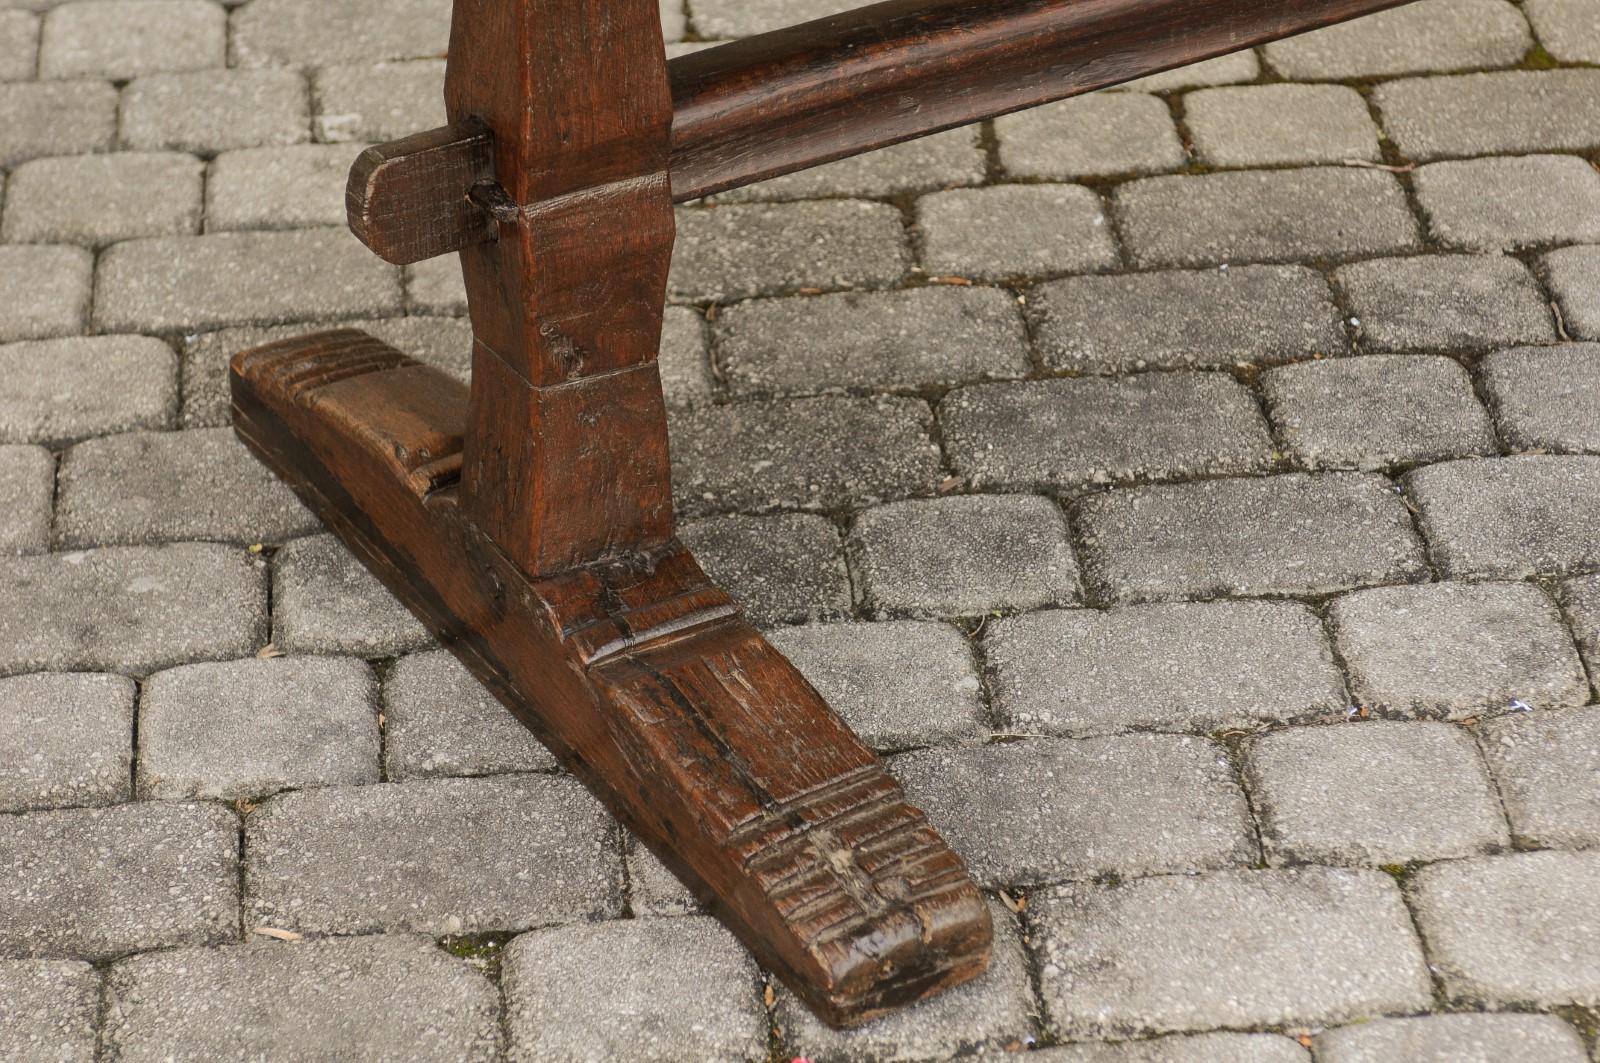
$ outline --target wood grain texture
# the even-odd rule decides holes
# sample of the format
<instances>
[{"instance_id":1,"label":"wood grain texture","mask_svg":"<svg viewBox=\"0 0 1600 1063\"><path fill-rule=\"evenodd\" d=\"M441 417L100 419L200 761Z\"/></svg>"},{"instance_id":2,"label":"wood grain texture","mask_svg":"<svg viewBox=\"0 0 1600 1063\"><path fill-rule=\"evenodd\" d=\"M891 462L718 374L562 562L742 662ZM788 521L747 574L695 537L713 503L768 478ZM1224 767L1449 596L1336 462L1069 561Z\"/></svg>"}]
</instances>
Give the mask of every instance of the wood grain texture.
<instances>
[{"instance_id":1,"label":"wood grain texture","mask_svg":"<svg viewBox=\"0 0 1600 1063\"><path fill-rule=\"evenodd\" d=\"M467 394L459 383L351 329L267 345L235 356L231 375L236 431L488 687L806 1003L834 1024L854 1024L978 974L986 966L992 931L985 904L961 864L883 768L797 671L748 624L675 539L622 561L594 564L544 579L531 578L477 529L460 507L460 444L469 422Z\"/></svg>"},{"instance_id":2,"label":"wood grain texture","mask_svg":"<svg viewBox=\"0 0 1600 1063\"><path fill-rule=\"evenodd\" d=\"M366 149L352 167L345 195L349 228L373 252L390 263L405 265L446 254L496 237L495 218L472 198L475 187L493 183L493 137L480 121L471 119Z\"/></svg>"}]
</instances>

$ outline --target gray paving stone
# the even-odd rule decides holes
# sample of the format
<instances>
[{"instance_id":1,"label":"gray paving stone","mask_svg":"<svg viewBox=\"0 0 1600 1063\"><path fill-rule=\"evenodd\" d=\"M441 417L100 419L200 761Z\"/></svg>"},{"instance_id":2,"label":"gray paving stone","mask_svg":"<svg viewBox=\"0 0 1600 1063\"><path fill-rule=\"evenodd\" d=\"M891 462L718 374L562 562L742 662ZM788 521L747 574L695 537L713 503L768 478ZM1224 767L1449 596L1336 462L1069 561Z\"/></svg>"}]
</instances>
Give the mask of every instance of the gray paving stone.
<instances>
[{"instance_id":1,"label":"gray paving stone","mask_svg":"<svg viewBox=\"0 0 1600 1063\"><path fill-rule=\"evenodd\" d=\"M346 221L345 188L351 166L364 144L308 145L243 149L223 153L210 164L206 184L206 212L208 231L235 229L288 229L324 225L343 225Z\"/></svg>"},{"instance_id":2,"label":"gray paving stone","mask_svg":"<svg viewBox=\"0 0 1600 1063\"><path fill-rule=\"evenodd\" d=\"M750 36L829 16L853 8L849 0L711 0L701 0L693 5L692 16L693 27L700 37L709 40Z\"/></svg>"},{"instance_id":3,"label":"gray paving stone","mask_svg":"<svg viewBox=\"0 0 1600 1063\"><path fill-rule=\"evenodd\" d=\"M1408 355L1373 355L1359 358L1315 361L1271 369L1260 380L1278 436L1300 463L1311 468L1346 468L1372 470L1394 465L1499 452L1494 432L1486 411L1475 396L1469 374L1451 358Z\"/></svg>"},{"instance_id":4,"label":"gray paving stone","mask_svg":"<svg viewBox=\"0 0 1600 1063\"><path fill-rule=\"evenodd\" d=\"M332 535L316 535L290 542L273 559L273 641L288 653L342 654L366 657L385 657L433 647L434 641L422 624Z\"/></svg>"},{"instance_id":5,"label":"gray paving stone","mask_svg":"<svg viewBox=\"0 0 1600 1063\"><path fill-rule=\"evenodd\" d=\"M55 484L55 458L43 447L23 445L0 445L0 500L4 500L5 508L0 514L0 554L29 554L43 552L49 548L51 515Z\"/></svg>"},{"instance_id":6,"label":"gray paving stone","mask_svg":"<svg viewBox=\"0 0 1600 1063\"><path fill-rule=\"evenodd\" d=\"M1179 89L1255 81L1260 76L1261 65L1255 52L1250 49L1243 49L1213 58L1133 80L1113 87L1114 90L1131 90L1149 92L1168 92Z\"/></svg>"},{"instance_id":7,"label":"gray paving stone","mask_svg":"<svg viewBox=\"0 0 1600 1063\"><path fill-rule=\"evenodd\" d=\"M1076 601L1079 593L1078 571L1061 511L1053 501L1032 495L969 495L891 503L862 513L854 522L848 540L853 569L858 577L864 606L880 613L946 616L976 615L1002 609L1027 609Z\"/></svg>"},{"instance_id":8,"label":"gray paving stone","mask_svg":"<svg viewBox=\"0 0 1600 1063\"><path fill-rule=\"evenodd\" d=\"M1273 444L1257 406L1246 390L1224 373L1151 373L1123 378L1086 378L1033 381L961 388L950 393L938 407L944 442L955 470L976 486L1016 489L1077 488L1086 484L1264 470L1272 466Z\"/></svg>"},{"instance_id":9,"label":"gray paving stone","mask_svg":"<svg viewBox=\"0 0 1600 1063\"><path fill-rule=\"evenodd\" d=\"M1431 238L1448 247L1478 251L1509 250L1553 243L1600 242L1600 173L1579 157L1555 155L1534 155L1433 163L1419 168L1413 178L1419 202L1428 219Z\"/></svg>"},{"instance_id":10,"label":"gray paving stone","mask_svg":"<svg viewBox=\"0 0 1600 1063\"><path fill-rule=\"evenodd\" d=\"M1513 65L1520 61L1532 43L1527 26L1516 7L1504 0L1429 0L1266 45L1267 61L1284 76L1296 80L1349 79Z\"/></svg>"},{"instance_id":11,"label":"gray paving stone","mask_svg":"<svg viewBox=\"0 0 1600 1063\"><path fill-rule=\"evenodd\" d=\"M852 609L851 585L837 528L825 518L809 514L735 515L699 519L682 526L679 534L712 579L737 600L748 617L758 626L845 615Z\"/></svg>"},{"instance_id":12,"label":"gray paving stone","mask_svg":"<svg viewBox=\"0 0 1600 1063\"><path fill-rule=\"evenodd\" d=\"M7 1022L0 1026L0 1056L23 1063L94 1063L97 1044L96 1029L100 1004L100 975L89 964L69 961L0 961L0 997L7 1003Z\"/></svg>"},{"instance_id":13,"label":"gray paving stone","mask_svg":"<svg viewBox=\"0 0 1600 1063\"><path fill-rule=\"evenodd\" d=\"M1432 965L1452 1001L1490 1006L1527 1005L1546 1007L1569 1004L1592 1006L1600 999L1600 853L1532 852L1440 863L1420 870L1410 884L1413 910L1429 949Z\"/></svg>"},{"instance_id":14,"label":"gray paving stone","mask_svg":"<svg viewBox=\"0 0 1600 1063\"><path fill-rule=\"evenodd\" d=\"M707 916L670 919L640 919L532 931L513 941L505 952L503 972L510 1060L556 1063L593 1063L622 1058L641 1061L682 1060L687 1046L703 1058L756 1061L768 1059L768 1018L760 1000L758 968L731 934Z\"/></svg>"},{"instance_id":15,"label":"gray paving stone","mask_svg":"<svg viewBox=\"0 0 1600 1063\"><path fill-rule=\"evenodd\" d=\"M1590 343L1545 347L1528 347L1496 352L1482 362L1481 373L1502 436L1513 449L1600 453L1600 344Z\"/></svg>"},{"instance_id":16,"label":"gray paving stone","mask_svg":"<svg viewBox=\"0 0 1600 1063\"><path fill-rule=\"evenodd\" d=\"M1554 1016L1511 1014L1446 1014L1411 1018L1381 1019L1320 1033L1315 1041L1319 1063L1387 1063L1403 1060L1407 1063L1586 1063L1583 1041L1573 1028Z\"/></svg>"},{"instance_id":17,"label":"gray paving stone","mask_svg":"<svg viewBox=\"0 0 1600 1063\"><path fill-rule=\"evenodd\" d=\"M687 17L682 0L660 0L659 6L664 38L668 43L681 41L687 29Z\"/></svg>"},{"instance_id":18,"label":"gray paving stone","mask_svg":"<svg viewBox=\"0 0 1600 1063\"><path fill-rule=\"evenodd\" d=\"M970 126L928 136L717 194L718 202L733 202L838 197L886 198L926 190L974 185L984 181L988 161L979 140L979 126Z\"/></svg>"},{"instance_id":19,"label":"gray paving stone","mask_svg":"<svg viewBox=\"0 0 1600 1063\"><path fill-rule=\"evenodd\" d=\"M1015 730L1082 736L1148 729L1207 732L1258 728L1265 724L1327 718L1347 705L1344 685L1318 617L1303 604L1283 602L1216 602L1148 605L1102 611L1078 610L1043 611L990 624L983 642L1000 716Z\"/></svg>"},{"instance_id":20,"label":"gray paving stone","mask_svg":"<svg viewBox=\"0 0 1600 1063\"><path fill-rule=\"evenodd\" d=\"M287 70L208 70L184 73L147 75L135 79L123 90L120 113L120 139L122 146L140 150L173 150L209 153L266 145L296 144L309 139L309 114L306 82L300 73Z\"/></svg>"},{"instance_id":21,"label":"gray paving stone","mask_svg":"<svg viewBox=\"0 0 1600 1063\"><path fill-rule=\"evenodd\" d=\"M406 266L404 270L407 309L414 313L458 315L465 314L467 309L465 284L457 256L445 255L427 261Z\"/></svg>"},{"instance_id":22,"label":"gray paving stone","mask_svg":"<svg viewBox=\"0 0 1600 1063\"><path fill-rule=\"evenodd\" d=\"M123 1061L208 1061L225 1059L340 1060L490 1061L498 1057L499 1001L495 987L481 974L422 938L394 935L345 940L307 941L291 945L262 942L222 949L187 949L130 958L113 966L108 980L105 1040L110 1054Z\"/></svg>"},{"instance_id":23,"label":"gray paving stone","mask_svg":"<svg viewBox=\"0 0 1600 1063\"><path fill-rule=\"evenodd\" d=\"M1178 1035L1109 1044L1081 1044L1045 1049L1036 1053L1038 1063L1308 1063L1310 1056L1295 1040L1279 1035L1217 1032L1190 1036Z\"/></svg>"},{"instance_id":24,"label":"gray paving stone","mask_svg":"<svg viewBox=\"0 0 1600 1063\"><path fill-rule=\"evenodd\" d=\"M9 242L77 244L99 246L129 238L199 232L203 163L187 154L126 152L106 155L85 155L33 160L16 168L7 186L6 209L0 235ZM117 0L105 0L121 8L140 6ZM205 0L193 1L215 7Z\"/></svg>"},{"instance_id":25,"label":"gray paving stone","mask_svg":"<svg viewBox=\"0 0 1600 1063\"><path fill-rule=\"evenodd\" d=\"M1483 750L1495 776L1516 841L1526 848L1600 848L1600 732L1600 707L1509 715L1486 721L1479 729Z\"/></svg>"},{"instance_id":26,"label":"gray paving stone","mask_svg":"<svg viewBox=\"0 0 1600 1063\"><path fill-rule=\"evenodd\" d=\"M286 485L252 455L229 428L175 432L138 432L95 439L73 446L63 457L59 474L55 530L58 545L69 548L202 539L245 543L278 543L319 530L319 522Z\"/></svg>"},{"instance_id":27,"label":"gray paving stone","mask_svg":"<svg viewBox=\"0 0 1600 1063\"><path fill-rule=\"evenodd\" d=\"M1600 70L1565 70L1482 73L1448 77L1409 79L1379 85L1373 92L1389 136L1402 155L1418 160L1497 153L1587 149L1600 145Z\"/></svg>"},{"instance_id":28,"label":"gray paving stone","mask_svg":"<svg viewBox=\"0 0 1600 1063\"><path fill-rule=\"evenodd\" d=\"M36 157L106 151L112 146L118 123L118 92L104 80L0 83L0 167L11 167Z\"/></svg>"},{"instance_id":29,"label":"gray paving stone","mask_svg":"<svg viewBox=\"0 0 1600 1063\"><path fill-rule=\"evenodd\" d=\"M1582 705L1588 692L1582 668L1558 609L1537 586L1519 583L1444 583L1399 587L1375 588L1340 597L1329 607L1336 643L1347 669L1356 702L1396 715L1461 718L1527 706L1540 708Z\"/></svg>"},{"instance_id":30,"label":"gray paving stone","mask_svg":"<svg viewBox=\"0 0 1600 1063\"><path fill-rule=\"evenodd\" d=\"M397 269L376 258L345 229L328 228L285 232L242 232L135 240L115 245L101 256L97 276L95 323L100 330L194 331L248 323L270 324L313 317L337 318L400 312L402 302Z\"/></svg>"},{"instance_id":31,"label":"gray paving stone","mask_svg":"<svg viewBox=\"0 0 1600 1063\"><path fill-rule=\"evenodd\" d=\"M242 550L216 544L182 543L156 547L116 548L0 560L0 675L32 671L111 671L144 674L188 661L249 656L266 641L266 576L259 562Z\"/></svg>"},{"instance_id":32,"label":"gray paving stone","mask_svg":"<svg viewBox=\"0 0 1600 1063\"><path fill-rule=\"evenodd\" d=\"M153 337L122 335L28 341L0 346L0 443L32 442L56 447L90 436L148 428L165 428L171 424L177 409L177 360L170 347Z\"/></svg>"},{"instance_id":33,"label":"gray paving stone","mask_svg":"<svg viewBox=\"0 0 1600 1063\"><path fill-rule=\"evenodd\" d=\"M1562 575L1600 568L1600 539L1594 530L1600 526L1600 458L1585 456L1517 456L1494 459L1473 459L1444 463L1412 471L1403 480L1405 490L1418 506L1420 526L1428 542L1433 561L1446 578L1523 578L1536 573Z\"/></svg>"},{"instance_id":34,"label":"gray paving stone","mask_svg":"<svg viewBox=\"0 0 1600 1063\"><path fill-rule=\"evenodd\" d=\"M665 400L669 405L686 406L709 404L713 400L714 386L703 318L693 307L666 307L657 360L657 366Z\"/></svg>"},{"instance_id":35,"label":"gray paving stone","mask_svg":"<svg viewBox=\"0 0 1600 1063\"><path fill-rule=\"evenodd\" d=\"M70 335L83 330L89 309L93 260L89 252L81 248L49 245L0 245L0 290L12 293L26 293L23 298L8 300L7 313L0 321L0 342Z\"/></svg>"},{"instance_id":36,"label":"gray paving stone","mask_svg":"<svg viewBox=\"0 0 1600 1063\"><path fill-rule=\"evenodd\" d=\"M719 314L713 327L719 364L734 396L768 396L852 389L921 388L973 379L1018 377L1028 372L1027 339L1016 297L1001 289L932 286L905 291L876 293L841 293L811 297L755 300L733 306Z\"/></svg>"},{"instance_id":37,"label":"gray paving stone","mask_svg":"<svg viewBox=\"0 0 1600 1063\"><path fill-rule=\"evenodd\" d=\"M1241 363L1274 363L1320 354L1344 353L1347 343L1340 313L1321 274L1301 266L1285 265L1067 278L1035 288L1029 297L1040 355L1049 367L1090 372L1121 372L1152 367L1225 366Z\"/></svg>"},{"instance_id":38,"label":"gray paving stone","mask_svg":"<svg viewBox=\"0 0 1600 1063\"><path fill-rule=\"evenodd\" d=\"M241 67L282 66L322 66L335 63L443 56L448 44L451 5L437 0L352 0L333 9L318 0L257 0L238 9L231 18L230 62Z\"/></svg>"},{"instance_id":39,"label":"gray paving stone","mask_svg":"<svg viewBox=\"0 0 1600 1063\"><path fill-rule=\"evenodd\" d=\"M1451 724L1374 721L1354 724L1294 728L1268 734L1250 744L1245 768L1268 862L1276 865L1310 863L1387 865L1474 855L1508 846L1510 839L1497 796L1471 735Z\"/></svg>"},{"instance_id":40,"label":"gray paving stone","mask_svg":"<svg viewBox=\"0 0 1600 1063\"><path fill-rule=\"evenodd\" d=\"M825 288L885 287L901 279L910 264L901 217L895 208L883 203L845 200L770 204L741 204L679 210L668 294L675 299L723 302L745 297L806 287Z\"/></svg>"},{"instance_id":41,"label":"gray paving stone","mask_svg":"<svg viewBox=\"0 0 1600 1063\"><path fill-rule=\"evenodd\" d=\"M444 61L435 59L325 66L312 73L313 125L317 140L329 143L355 141L380 143L444 125L447 121L443 97Z\"/></svg>"},{"instance_id":42,"label":"gray paving stone","mask_svg":"<svg viewBox=\"0 0 1600 1063\"><path fill-rule=\"evenodd\" d=\"M383 680L384 759L387 778L394 781L435 776L479 775L552 770L557 763L551 753L447 651L440 650L404 656L388 670Z\"/></svg>"},{"instance_id":43,"label":"gray paving stone","mask_svg":"<svg viewBox=\"0 0 1600 1063\"><path fill-rule=\"evenodd\" d=\"M1199 159L1211 165L1233 167L1321 163L1337 164L1349 159L1376 161L1381 158L1377 130L1363 98L1352 88L1330 85L1282 84L1204 89L1184 96L1185 119Z\"/></svg>"},{"instance_id":44,"label":"gray paving stone","mask_svg":"<svg viewBox=\"0 0 1600 1063\"><path fill-rule=\"evenodd\" d=\"M369 783L379 781L379 735L375 681L364 662L340 658L251 659L190 665L151 675L144 685L139 712L137 785L141 797L169 800L196 798L237 799L255 797L286 788Z\"/></svg>"},{"instance_id":45,"label":"gray paving stone","mask_svg":"<svg viewBox=\"0 0 1600 1063\"><path fill-rule=\"evenodd\" d=\"M1364 256L1406 251L1418 247L1417 227L1396 177L1387 173L1348 168L1320 167L1294 170L1253 171L1145 178L1119 186L1114 197L1122 235L1134 264L1141 267Z\"/></svg>"},{"instance_id":46,"label":"gray paving stone","mask_svg":"<svg viewBox=\"0 0 1600 1063\"><path fill-rule=\"evenodd\" d=\"M1181 168L1188 159L1165 101L1140 92L1093 93L996 118L995 125L1000 163L1009 176L1061 181L1079 177L1158 172Z\"/></svg>"},{"instance_id":47,"label":"gray paving stone","mask_svg":"<svg viewBox=\"0 0 1600 1063\"><path fill-rule=\"evenodd\" d=\"M1568 62L1600 63L1600 17L1585 0L1527 0L1524 10L1544 47L1556 58Z\"/></svg>"},{"instance_id":48,"label":"gray paving stone","mask_svg":"<svg viewBox=\"0 0 1600 1063\"><path fill-rule=\"evenodd\" d=\"M1568 580L1561 585L1561 601L1578 641L1580 653L1588 666L1596 692L1600 695L1600 575Z\"/></svg>"},{"instance_id":49,"label":"gray paving stone","mask_svg":"<svg viewBox=\"0 0 1600 1063\"><path fill-rule=\"evenodd\" d=\"M704 911L687 888L651 853L635 838L629 837L626 857L631 911L636 917L680 915Z\"/></svg>"},{"instance_id":50,"label":"gray paving stone","mask_svg":"<svg viewBox=\"0 0 1600 1063\"><path fill-rule=\"evenodd\" d=\"M351 934L404 929L431 934L515 931L552 923L616 917L621 913L621 862L611 833L616 829L600 805L571 778L530 775L477 779L446 779L374 786L336 787L279 795L260 806L246 821L245 923L316 933Z\"/></svg>"},{"instance_id":51,"label":"gray paving stone","mask_svg":"<svg viewBox=\"0 0 1600 1063\"><path fill-rule=\"evenodd\" d=\"M1567 331L1576 339L1600 340L1600 247L1579 246L1558 249L1545 256L1542 261L1551 288L1557 297L1560 311Z\"/></svg>"},{"instance_id":52,"label":"gray paving stone","mask_svg":"<svg viewBox=\"0 0 1600 1063\"><path fill-rule=\"evenodd\" d=\"M0 81L18 81L31 80L36 76L40 27L40 17L30 12L17 10L0 10Z\"/></svg>"},{"instance_id":53,"label":"gray paving stone","mask_svg":"<svg viewBox=\"0 0 1600 1063\"><path fill-rule=\"evenodd\" d=\"M977 979L931 999L847 1031L834 1030L818 1020L786 990L779 993L773 1017L783 1036L786 1056L791 1054L819 1063L855 1063L984 1057L984 1050L1033 1042L1035 1009L1015 917L991 901L991 915L995 936L990 969Z\"/></svg>"},{"instance_id":54,"label":"gray paving stone","mask_svg":"<svg viewBox=\"0 0 1600 1063\"><path fill-rule=\"evenodd\" d=\"M135 689L132 681L120 676L77 673L21 675L0 680L0 745L16 752L0 763L0 811L13 812L59 807L113 804L131 799L131 773Z\"/></svg>"},{"instance_id":55,"label":"gray paving stone","mask_svg":"<svg viewBox=\"0 0 1600 1063\"><path fill-rule=\"evenodd\" d=\"M929 434L931 415L925 402L906 398L849 399L816 398L779 402L746 403L680 412L669 418L672 447L672 473L679 509L690 515L735 509L745 511L779 506L829 510L844 505L861 506L891 498L930 494L943 478L938 452Z\"/></svg>"},{"instance_id":56,"label":"gray paving stone","mask_svg":"<svg viewBox=\"0 0 1600 1063\"><path fill-rule=\"evenodd\" d=\"M931 274L991 279L1113 269L1120 261L1100 196L1088 189L1073 185L1042 184L1036 185L1006 185L932 193L916 201L916 217L921 239L921 260ZM1026 240L1017 239L1018 231L1030 234Z\"/></svg>"},{"instance_id":57,"label":"gray paving stone","mask_svg":"<svg viewBox=\"0 0 1600 1063\"><path fill-rule=\"evenodd\" d=\"M1311 868L1294 871L1240 871L1143 879L1117 885L1073 885L1030 899L1029 913L1041 967L1040 986L1050 1026L1058 1035L1073 1038L1123 1036L1190 1029L1291 1024L1320 1024L1428 1008L1432 1000L1428 973L1400 893L1392 879L1380 872Z\"/></svg>"},{"instance_id":58,"label":"gray paving stone","mask_svg":"<svg viewBox=\"0 0 1600 1063\"><path fill-rule=\"evenodd\" d=\"M185 337L182 362L182 425L186 428L229 426L231 422L228 376L228 363L234 354L250 347L335 326L330 323L300 323L283 326L230 328ZM337 326L358 328L418 359L443 369L464 381L468 378L472 331L468 322L450 318L428 317L408 317L337 322Z\"/></svg>"},{"instance_id":59,"label":"gray paving stone","mask_svg":"<svg viewBox=\"0 0 1600 1063\"><path fill-rule=\"evenodd\" d=\"M890 765L911 799L961 856L977 880L985 886L1024 886L1109 875L1140 875L1245 866L1257 860L1254 826L1224 749L1211 741L1187 736L1127 735L1079 740L1036 739L1000 744L919 751L894 758Z\"/></svg>"},{"instance_id":60,"label":"gray paving stone","mask_svg":"<svg viewBox=\"0 0 1600 1063\"><path fill-rule=\"evenodd\" d=\"M1075 508L1075 521L1083 540L1086 581L1100 599L1123 601L1234 595L1320 594L1365 585L1413 580L1428 572L1405 505L1387 480L1367 474L1332 473L1314 476L1300 474L1115 490L1083 499Z\"/></svg>"},{"instance_id":61,"label":"gray paving stone","mask_svg":"<svg viewBox=\"0 0 1600 1063\"><path fill-rule=\"evenodd\" d=\"M789 658L861 739L877 750L890 750L977 737L985 732L983 699L971 647L958 630L945 624L911 621L893 621L881 623L819 623L775 629L767 636L774 646Z\"/></svg>"},{"instance_id":62,"label":"gray paving stone","mask_svg":"<svg viewBox=\"0 0 1600 1063\"><path fill-rule=\"evenodd\" d=\"M1359 335L1366 349L1385 352L1444 351L1477 351L1518 344L1555 342L1556 336L1548 304L1527 266L1505 255L1434 255L1365 261L1341 267L1335 274L1359 323Z\"/></svg>"},{"instance_id":63,"label":"gray paving stone","mask_svg":"<svg viewBox=\"0 0 1600 1063\"><path fill-rule=\"evenodd\" d=\"M137 803L106 808L37 812L0 818L0 928L0 955L27 957L67 956L98 961L151 948L220 943L238 934L237 819L229 809L211 804Z\"/></svg>"},{"instance_id":64,"label":"gray paving stone","mask_svg":"<svg viewBox=\"0 0 1600 1063\"><path fill-rule=\"evenodd\" d=\"M39 59L41 78L101 77L113 80L125 80L152 73L224 66L228 16L220 5L203 0L142 0L134 5L114 0L74 0L51 9L44 18Z\"/></svg>"}]
</instances>

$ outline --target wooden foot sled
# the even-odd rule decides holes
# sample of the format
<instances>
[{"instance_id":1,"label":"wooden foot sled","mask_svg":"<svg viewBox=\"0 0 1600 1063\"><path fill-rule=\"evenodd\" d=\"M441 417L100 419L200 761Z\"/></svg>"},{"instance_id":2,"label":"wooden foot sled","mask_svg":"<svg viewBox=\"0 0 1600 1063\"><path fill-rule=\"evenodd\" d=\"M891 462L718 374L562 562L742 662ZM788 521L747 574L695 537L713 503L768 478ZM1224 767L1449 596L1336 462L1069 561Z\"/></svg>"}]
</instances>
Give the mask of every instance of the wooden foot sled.
<instances>
[{"instance_id":1,"label":"wooden foot sled","mask_svg":"<svg viewBox=\"0 0 1600 1063\"><path fill-rule=\"evenodd\" d=\"M992 932L984 900L953 853L864 746L674 538L664 406L655 365L673 234L672 203L1077 93L1393 5L1399 0L898 0L666 62L655 0L456 0L446 87L450 126L368 150L351 171L350 225L373 250L394 263L460 252L475 338L471 389L356 330L337 330L244 351L232 361L235 429L475 675L812 1009L834 1025L852 1025L978 975L987 964Z\"/></svg>"}]
</instances>

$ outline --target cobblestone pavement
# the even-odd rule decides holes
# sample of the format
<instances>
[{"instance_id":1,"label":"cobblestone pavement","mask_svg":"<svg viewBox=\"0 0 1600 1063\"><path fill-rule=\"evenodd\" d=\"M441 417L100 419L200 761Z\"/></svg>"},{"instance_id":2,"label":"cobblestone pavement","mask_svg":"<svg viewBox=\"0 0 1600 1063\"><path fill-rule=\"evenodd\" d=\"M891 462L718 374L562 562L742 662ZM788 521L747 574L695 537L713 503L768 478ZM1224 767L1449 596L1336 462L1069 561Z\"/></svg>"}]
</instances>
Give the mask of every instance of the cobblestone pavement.
<instances>
[{"instance_id":1,"label":"cobblestone pavement","mask_svg":"<svg viewBox=\"0 0 1600 1063\"><path fill-rule=\"evenodd\" d=\"M468 332L454 259L395 270L343 230L343 175L361 146L440 123L446 0L0 0L0 1029L0 1059L40 1060L930 1060L1031 1049L1046 1063L1578 1063L1600 1055L1600 1L1438 0L755 187L682 209L663 354L684 538L891 766L991 892L998 932L994 969L978 983L848 1035L824 1029L748 959L235 442L226 426L224 362L239 347L327 322L352 320L417 355L464 373ZM662 0L675 53L851 5L817 0Z\"/></svg>"}]
</instances>

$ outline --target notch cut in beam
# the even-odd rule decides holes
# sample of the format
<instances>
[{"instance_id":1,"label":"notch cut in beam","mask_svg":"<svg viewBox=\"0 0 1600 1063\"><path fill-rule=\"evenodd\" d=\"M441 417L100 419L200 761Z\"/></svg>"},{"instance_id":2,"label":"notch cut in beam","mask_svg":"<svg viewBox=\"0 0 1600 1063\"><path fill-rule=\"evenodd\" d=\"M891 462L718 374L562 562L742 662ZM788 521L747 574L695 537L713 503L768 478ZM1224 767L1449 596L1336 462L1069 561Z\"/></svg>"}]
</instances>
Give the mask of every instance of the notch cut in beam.
<instances>
[{"instance_id":1,"label":"notch cut in beam","mask_svg":"<svg viewBox=\"0 0 1600 1063\"><path fill-rule=\"evenodd\" d=\"M674 109L670 174L674 202L686 201L1079 94L1408 3L1413 0L984 0L890 0L878 4L682 56L668 63ZM481 181L486 132L447 127L369 149L352 170L348 199L352 227L374 252L391 262L407 264L486 240L494 227L462 181ZM405 212L383 202L383 188L407 189Z\"/></svg>"}]
</instances>

